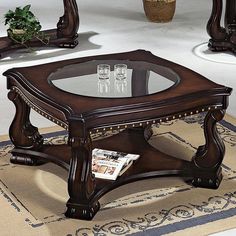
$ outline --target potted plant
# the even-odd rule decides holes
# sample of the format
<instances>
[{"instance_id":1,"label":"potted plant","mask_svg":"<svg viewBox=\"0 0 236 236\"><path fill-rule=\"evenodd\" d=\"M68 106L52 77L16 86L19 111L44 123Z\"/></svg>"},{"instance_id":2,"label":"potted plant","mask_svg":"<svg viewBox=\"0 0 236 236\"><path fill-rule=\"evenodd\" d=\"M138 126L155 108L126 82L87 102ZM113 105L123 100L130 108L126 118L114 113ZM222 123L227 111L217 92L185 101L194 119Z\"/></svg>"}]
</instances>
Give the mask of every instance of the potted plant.
<instances>
[{"instance_id":1,"label":"potted plant","mask_svg":"<svg viewBox=\"0 0 236 236\"><path fill-rule=\"evenodd\" d=\"M143 4L145 13L148 19L153 22L167 22L171 21L174 15L176 6L176 0L143 0Z\"/></svg>"},{"instance_id":2,"label":"potted plant","mask_svg":"<svg viewBox=\"0 0 236 236\"><path fill-rule=\"evenodd\" d=\"M35 39L40 40L43 44L48 44L48 38L43 35L40 31L42 27L39 21L35 16L30 10L31 5L26 5L25 7L21 8L22 7L17 7L14 11L10 10L4 15L5 21L5 25L9 26L8 30L7 28L8 37L16 43L22 44L24 46L28 48L30 47L27 44L30 40Z\"/></svg>"}]
</instances>

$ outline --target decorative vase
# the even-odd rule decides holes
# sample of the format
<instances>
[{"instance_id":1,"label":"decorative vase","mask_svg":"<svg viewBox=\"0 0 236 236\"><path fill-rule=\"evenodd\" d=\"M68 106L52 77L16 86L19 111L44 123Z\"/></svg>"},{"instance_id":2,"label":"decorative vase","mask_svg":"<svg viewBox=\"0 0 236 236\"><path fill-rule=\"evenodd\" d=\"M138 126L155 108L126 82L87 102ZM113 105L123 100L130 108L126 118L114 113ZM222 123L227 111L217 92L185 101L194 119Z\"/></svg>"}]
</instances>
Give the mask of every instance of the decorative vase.
<instances>
[{"instance_id":1,"label":"decorative vase","mask_svg":"<svg viewBox=\"0 0 236 236\"><path fill-rule=\"evenodd\" d=\"M143 0L143 4L145 13L147 18L151 21L153 22L157 22L162 23L171 21L175 13L176 4L176 0Z\"/></svg>"}]
</instances>

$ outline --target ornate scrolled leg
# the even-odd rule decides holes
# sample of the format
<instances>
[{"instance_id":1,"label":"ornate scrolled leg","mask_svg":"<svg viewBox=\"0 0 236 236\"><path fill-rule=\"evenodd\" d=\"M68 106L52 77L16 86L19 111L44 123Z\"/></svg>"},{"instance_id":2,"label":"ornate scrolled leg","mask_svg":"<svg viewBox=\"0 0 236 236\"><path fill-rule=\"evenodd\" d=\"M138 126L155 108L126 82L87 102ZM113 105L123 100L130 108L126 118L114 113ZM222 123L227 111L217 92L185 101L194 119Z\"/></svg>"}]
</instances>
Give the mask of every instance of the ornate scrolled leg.
<instances>
[{"instance_id":1,"label":"ornate scrolled leg","mask_svg":"<svg viewBox=\"0 0 236 236\"><path fill-rule=\"evenodd\" d=\"M226 41L227 35L225 28L221 27L221 21L222 11L223 5L222 0L213 0L213 5L211 15L209 20L207 24L207 31L209 35L211 38L209 41L208 47L213 51L217 51L226 50L227 48L223 46L222 42Z\"/></svg>"},{"instance_id":2,"label":"ornate scrolled leg","mask_svg":"<svg viewBox=\"0 0 236 236\"><path fill-rule=\"evenodd\" d=\"M215 110L213 111L209 111L205 118L204 127L204 132L206 140L206 144L204 146L200 146L195 156L192 161L194 171L193 175L194 177L192 182L194 186L204 187L211 188L218 188L220 183L222 179L221 166L224 156L225 151L225 147L223 142L220 137L217 131L216 123L221 120L224 116L225 112L224 110Z\"/></svg>"},{"instance_id":3,"label":"ornate scrolled leg","mask_svg":"<svg viewBox=\"0 0 236 236\"><path fill-rule=\"evenodd\" d=\"M59 21L57 25L57 38L62 40L59 44L60 47L74 48L78 43L77 38L78 37L77 32L79 28L79 21L78 8L77 4L75 0L63 0L64 6L64 16L60 17Z\"/></svg>"},{"instance_id":4,"label":"ornate scrolled leg","mask_svg":"<svg viewBox=\"0 0 236 236\"><path fill-rule=\"evenodd\" d=\"M235 33L236 29L236 0L228 0L226 1L225 18L225 27L228 34Z\"/></svg>"},{"instance_id":5,"label":"ornate scrolled leg","mask_svg":"<svg viewBox=\"0 0 236 236\"><path fill-rule=\"evenodd\" d=\"M228 40L231 45L231 48L234 53L236 53L236 0L227 0L226 2L225 19L225 26L227 33L229 37L229 39Z\"/></svg>"},{"instance_id":6,"label":"ornate scrolled leg","mask_svg":"<svg viewBox=\"0 0 236 236\"><path fill-rule=\"evenodd\" d=\"M87 137L69 137L69 143L72 148L72 155L70 165L68 184L68 190L70 198L67 203L67 210L65 214L68 217L73 218L77 218L87 220L91 220L96 213L100 207L98 200L91 199L94 193L95 185L95 178L91 170L92 169L91 164L92 160L91 141L90 136Z\"/></svg>"},{"instance_id":7,"label":"ornate scrolled leg","mask_svg":"<svg viewBox=\"0 0 236 236\"><path fill-rule=\"evenodd\" d=\"M9 130L9 135L12 142L15 146L16 149L32 150L38 150L41 146L43 143L43 137L39 134L38 129L31 124L29 119L30 109L30 108L24 101L16 91L12 90L8 93L8 98L13 102L16 108L16 113L12 123ZM13 163L30 165L34 165L43 164L40 160L32 158L28 156L14 156L14 149L12 152L13 156L11 158L11 162Z\"/></svg>"}]
</instances>

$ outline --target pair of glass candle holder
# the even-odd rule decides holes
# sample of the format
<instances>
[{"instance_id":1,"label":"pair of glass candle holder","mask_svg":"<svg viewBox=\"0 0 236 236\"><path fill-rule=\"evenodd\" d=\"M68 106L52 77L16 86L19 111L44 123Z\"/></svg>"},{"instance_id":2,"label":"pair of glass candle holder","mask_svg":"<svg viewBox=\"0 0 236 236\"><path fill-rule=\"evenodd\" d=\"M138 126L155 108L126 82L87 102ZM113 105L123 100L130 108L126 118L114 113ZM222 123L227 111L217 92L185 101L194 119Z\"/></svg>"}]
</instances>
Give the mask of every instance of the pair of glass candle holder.
<instances>
[{"instance_id":1,"label":"pair of glass candle holder","mask_svg":"<svg viewBox=\"0 0 236 236\"><path fill-rule=\"evenodd\" d=\"M97 65L97 74L99 79L103 80L110 79L111 69L109 64L101 64ZM118 80L123 80L127 78L127 65L125 64L115 64L114 67L114 78Z\"/></svg>"}]
</instances>

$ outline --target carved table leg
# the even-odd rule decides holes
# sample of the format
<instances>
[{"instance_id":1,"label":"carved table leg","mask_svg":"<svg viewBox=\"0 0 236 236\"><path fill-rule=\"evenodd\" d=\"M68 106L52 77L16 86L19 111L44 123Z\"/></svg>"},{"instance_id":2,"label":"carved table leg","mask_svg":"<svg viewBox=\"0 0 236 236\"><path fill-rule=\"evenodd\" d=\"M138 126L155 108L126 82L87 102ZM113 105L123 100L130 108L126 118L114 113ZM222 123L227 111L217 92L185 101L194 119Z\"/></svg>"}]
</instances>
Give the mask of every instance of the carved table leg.
<instances>
[{"instance_id":1,"label":"carved table leg","mask_svg":"<svg viewBox=\"0 0 236 236\"><path fill-rule=\"evenodd\" d=\"M220 42L225 41L227 36L226 31L222 26L221 28L221 20L223 4L222 0L213 0L213 5L211 15L209 20L207 24L207 31L209 35L211 38L209 42L208 47L213 51L215 51L226 50L227 48L221 46L216 44L216 42Z\"/></svg>"},{"instance_id":2,"label":"carved table leg","mask_svg":"<svg viewBox=\"0 0 236 236\"><path fill-rule=\"evenodd\" d=\"M209 49L213 51L221 51L230 50L234 52L235 54L236 50L236 0L226 0L225 21L225 27L221 27L221 20L223 8L223 0L213 0L213 4L211 16L208 22L207 27L207 31L209 35L211 38L208 45Z\"/></svg>"},{"instance_id":3,"label":"carved table leg","mask_svg":"<svg viewBox=\"0 0 236 236\"><path fill-rule=\"evenodd\" d=\"M228 36L228 40L231 45L231 49L235 54L236 52L236 0L227 0L226 3L225 20L225 25Z\"/></svg>"},{"instance_id":4,"label":"carved table leg","mask_svg":"<svg viewBox=\"0 0 236 236\"><path fill-rule=\"evenodd\" d=\"M206 144L204 146L200 146L192 162L194 166L194 171L193 175L194 177L192 182L194 186L213 188L213 189L218 188L220 183L222 179L222 174L221 163L222 163L225 151L225 147L223 142L220 137L217 131L216 123L221 120L224 116L225 112L224 110L217 110L213 111L209 111L205 118L204 127L204 132L206 140Z\"/></svg>"},{"instance_id":5,"label":"carved table leg","mask_svg":"<svg viewBox=\"0 0 236 236\"><path fill-rule=\"evenodd\" d=\"M68 217L73 218L77 218L87 220L91 220L96 213L100 207L99 202L95 199L92 198L95 188L95 178L92 172L92 152L91 141L90 137L86 133L85 137L69 137L69 143L72 149L72 155L70 165L68 184L68 190L70 198L67 203L67 210L65 214Z\"/></svg>"},{"instance_id":6,"label":"carved table leg","mask_svg":"<svg viewBox=\"0 0 236 236\"><path fill-rule=\"evenodd\" d=\"M8 93L8 98L13 102L16 108L16 113L12 123L9 130L9 135L12 142L15 146L15 148L17 148L27 150L32 150L30 149L36 150L40 148L43 143L43 137L39 134L38 129L31 124L29 119L30 109L30 108L24 101L16 91L12 90ZM11 162L13 163L29 165L36 165L44 163L37 159L30 157L31 156L12 156L11 158ZM14 155L14 151L13 149L12 154Z\"/></svg>"},{"instance_id":7,"label":"carved table leg","mask_svg":"<svg viewBox=\"0 0 236 236\"><path fill-rule=\"evenodd\" d=\"M60 47L73 48L78 44L77 37L78 37L77 32L79 28L79 21L78 8L77 4L75 0L63 0L64 6L64 15L60 18L58 23L57 24L57 38L59 39L63 39L63 41L58 43Z\"/></svg>"},{"instance_id":8,"label":"carved table leg","mask_svg":"<svg viewBox=\"0 0 236 236\"><path fill-rule=\"evenodd\" d=\"M227 30L227 33L231 33L236 31L236 0L227 0L226 2L225 19L225 26Z\"/></svg>"}]
</instances>

